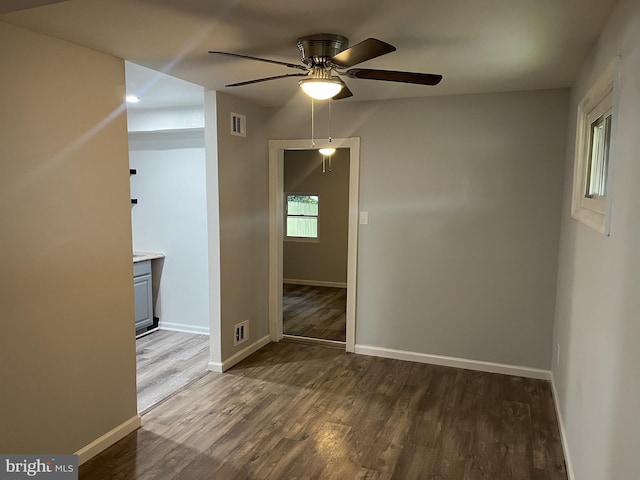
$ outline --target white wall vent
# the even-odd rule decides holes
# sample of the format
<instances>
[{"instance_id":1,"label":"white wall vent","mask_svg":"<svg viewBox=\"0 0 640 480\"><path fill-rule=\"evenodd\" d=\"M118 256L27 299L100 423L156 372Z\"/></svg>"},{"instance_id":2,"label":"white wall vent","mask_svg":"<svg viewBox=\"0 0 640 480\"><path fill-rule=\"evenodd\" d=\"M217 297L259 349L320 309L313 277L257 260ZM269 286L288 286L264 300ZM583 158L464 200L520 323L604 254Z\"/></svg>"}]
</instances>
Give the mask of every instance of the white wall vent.
<instances>
[{"instance_id":1,"label":"white wall vent","mask_svg":"<svg viewBox=\"0 0 640 480\"><path fill-rule=\"evenodd\" d=\"M250 321L246 320L234 326L234 346L240 344L244 342L248 339L249 333L248 328L249 330L249 322Z\"/></svg>"},{"instance_id":2,"label":"white wall vent","mask_svg":"<svg viewBox=\"0 0 640 480\"><path fill-rule=\"evenodd\" d=\"M237 113L231 112L231 135L246 137L246 116Z\"/></svg>"}]
</instances>

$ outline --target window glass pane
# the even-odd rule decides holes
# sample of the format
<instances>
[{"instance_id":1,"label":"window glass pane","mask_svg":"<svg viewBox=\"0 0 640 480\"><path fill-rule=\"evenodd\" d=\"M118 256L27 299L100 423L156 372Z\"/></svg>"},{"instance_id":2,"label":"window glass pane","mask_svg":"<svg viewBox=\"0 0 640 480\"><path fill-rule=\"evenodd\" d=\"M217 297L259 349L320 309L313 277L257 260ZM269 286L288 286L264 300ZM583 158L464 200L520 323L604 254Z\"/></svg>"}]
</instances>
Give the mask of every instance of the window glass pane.
<instances>
[{"instance_id":1,"label":"window glass pane","mask_svg":"<svg viewBox=\"0 0 640 480\"><path fill-rule=\"evenodd\" d=\"M318 216L318 196L310 195L287 195L287 215L295 215Z\"/></svg>"},{"instance_id":2,"label":"window glass pane","mask_svg":"<svg viewBox=\"0 0 640 480\"><path fill-rule=\"evenodd\" d=\"M287 217L287 236L294 237L317 238L317 218L309 217Z\"/></svg>"},{"instance_id":3,"label":"window glass pane","mask_svg":"<svg viewBox=\"0 0 640 480\"><path fill-rule=\"evenodd\" d=\"M606 186L608 174L609 156L610 151L611 135L611 130L612 116L610 115L605 118L605 131L603 159L602 165L601 176L601 191L600 195L604 196L607 194L606 190Z\"/></svg>"},{"instance_id":4,"label":"window glass pane","mask_svg":"<svg viewBox=\"0 0 640 480\"><path fill-rule=\"evenodd\" d=\"M606 184L609 154L611 123L611 114L605 118L601 117L591 124L591 140L588 170L586 195L587 197L602 196L606 196Z\"/></svg>"}]
</instances>

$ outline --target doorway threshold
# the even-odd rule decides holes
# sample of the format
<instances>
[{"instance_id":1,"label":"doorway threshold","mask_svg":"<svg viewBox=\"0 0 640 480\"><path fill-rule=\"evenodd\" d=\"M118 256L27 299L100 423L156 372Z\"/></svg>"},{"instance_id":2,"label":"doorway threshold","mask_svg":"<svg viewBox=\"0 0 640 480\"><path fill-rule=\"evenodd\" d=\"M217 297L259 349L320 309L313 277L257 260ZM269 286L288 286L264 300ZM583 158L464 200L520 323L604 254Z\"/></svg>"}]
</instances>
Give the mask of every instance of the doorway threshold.
<instances>
[{"instance_id":1,"label":"doorway threshold","mask_svg":"<svg viewBox=\"0 0 640 480\"><path fill-rule=\"evenodd\" d=\"M344 350L346 350L346 342L342 341L331 340L293 335L283 334L283 340L288 342L304 344L309 345L322 346L334 348Z\"/></svg>"}]
</instances>

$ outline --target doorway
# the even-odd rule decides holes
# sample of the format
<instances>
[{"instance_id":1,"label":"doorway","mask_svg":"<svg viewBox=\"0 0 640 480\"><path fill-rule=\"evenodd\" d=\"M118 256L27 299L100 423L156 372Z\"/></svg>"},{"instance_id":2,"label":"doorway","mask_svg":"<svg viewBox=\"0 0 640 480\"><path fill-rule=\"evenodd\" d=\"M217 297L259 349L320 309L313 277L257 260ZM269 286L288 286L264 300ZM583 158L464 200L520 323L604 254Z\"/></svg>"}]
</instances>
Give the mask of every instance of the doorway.
<instances>
[{"instance_id":1,"label":"doorway","mask_svg":"<svg viewBox=\"0 0 640 480\"><path fill-rule=\"evenodd\" d=\"M284 160L286 151L310 150L311 140L272 140L269 144L269 209L270 213L269 246L270 277L269 286L269 315L270 333L272 341L280 341L283 337L283 241L285 236L284 221L285 212L284 205ZM352 353L355 347L356 281L357 255L359 163L360 147L358 138L334 139L330 145L328 141L317 141L313 149L331 146L348 151L349 165L348 208L346 277L345 350Z\"/></svg>"},{"instance_id":2,"label":"doorway","mask_svg":"<svg viewBox=\"0 0 640 480\"><path fill-rule=\"evenodd\" d=\"M317 149L309 150L284 150L284 171L283 272L283 337L288 340L321 343L331 342L343 349L346 338L346 311L349 195L349 148L338 148L329 156L320 154Z\"/></svg>"},{"instance_id":3,"label":"doorway","mask_svg":"<svg viewBox=\"0 0 640 480\"><path fill-rule=\"evenodd\" d=\"M207 362L210 356L210 299L208 294L209 276L208 260L209 254L208 209L207 198L212 188L207 183L207 152L205 122L205 91L202 87L129 62L125 62L127 93L143 100L139 103L127 103L127 124L129 132L129 152L132 242L133 251L151 255L151 272L143 267L137 279L149 278L152 282L151 292L144 288L148 302L144 318L152 317L157 328L136 339L136 360L138 412L143 414L207 371Z\"/></svg>"}]
</instances>

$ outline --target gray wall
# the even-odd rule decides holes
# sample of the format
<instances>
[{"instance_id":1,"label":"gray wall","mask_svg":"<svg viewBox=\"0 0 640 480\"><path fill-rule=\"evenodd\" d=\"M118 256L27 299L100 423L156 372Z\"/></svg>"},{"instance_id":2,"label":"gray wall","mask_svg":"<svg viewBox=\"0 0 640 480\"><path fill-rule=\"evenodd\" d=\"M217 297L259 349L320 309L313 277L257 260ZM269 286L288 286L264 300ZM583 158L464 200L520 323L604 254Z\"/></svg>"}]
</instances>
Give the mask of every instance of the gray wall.
<instances>
[{"instance_id":1,"label":"gray wall","mask_svg":"<svg viewBox=\"0 0 640 480\"><path fill-rule=\"evenodd\" d=\"M124 65L122 60L75 45L0 23L0 104L3 112L0 116L0 265L0 317L2 324L0 339L0 452L7 453L73 453L136 415L135 356L127 131L123 101L125 93Z\"/></svg>"},{"instance_id":2,"label":"gray wall","mask_svg":"<svg viewBox=\"0 0 640 480\"><path fill-rule=\"evenodd\" d=\"M348 209L349 203L349 149L338 149L331 159L332 171L322 172L322 157L317 150L284 151L284 192L318 193L320 198L319 223L319 243L284 241L283 249L283 275L285 279L346 284L347 276Z\"/></svg>"},{"instance_id":3,"label":"gray wall","mask_svg":"<svg viewBox=\"0 0 640 480\"><path fill-rule=\"evenodd\" d=\"M369 225L360 225L359 238L356 344L541 368L550 368L562 183L568 94L566 90L415 99L380 102L335 102L333 110L333 136L340 137L361 136L360 210L369 212ZM307 138L309 125L308 107L270 110L269 138ZM326 109L318 108L317 125L326 124Z\"/></svg>"},{"instance_id":4,"label":"gray wall","mask_svg":"<svg viewBox=\"0 0 640 480\"><path fill-rule=\"evenodd\" d=\"M130 134L130 167L137 169L137 175L131 177L131 195L140 201L131 210L134 251L163 252L166 256L163 261L154 261L154 284L159 285L153 312L160 319L160 328L181 329L195 333L209 333L210 326L208 288L208 240L206 203L204 135L202 131L196 133L176 131L170 134L163 132ZM187 148L179 143L186 137L190 139L187 144L198 143L202 145Z\"/></svg>"},{"instance_id":5,"label":"gray wall","mask_svg":"<svg viewBox=\"0 0 640 480\"><path fill-rule=\"evenodd\" d=\"M566 171L558 283L555 341L560 350L560 362L554 362L553 371L561 413L567 436L569 455L577 480L611 480L640 478L640 422L637 417L640 400L640 376L637 369L640 364L640 295L638 289L640 282L640 197L637 192L640 175L640 88L640 1L621 1L615 8L599 40L586 60L576 84L571 93ZM613 206L610 238L606 237L573 219L570 213L577 105L604 68L617 54L621 54L618 130L614 138Z\"/></svg>"},{"instance_id":6,"label":"gray wall","mask_svg":"<svg viewBox=\"0 0 640 480\"><path fill-rule=\"evenodd\" d=\"M268 141L264 129L265 109L225 93L216 92L217 122L217 150L219 195L220 287L221 357L223 361L238 351L268 334ZM246 115L247 123L247 133L246 138L230 135L230 112ZM233 346L234 325L249 319L249 340L237 347Z\"/></svg>"}]
</instances>

